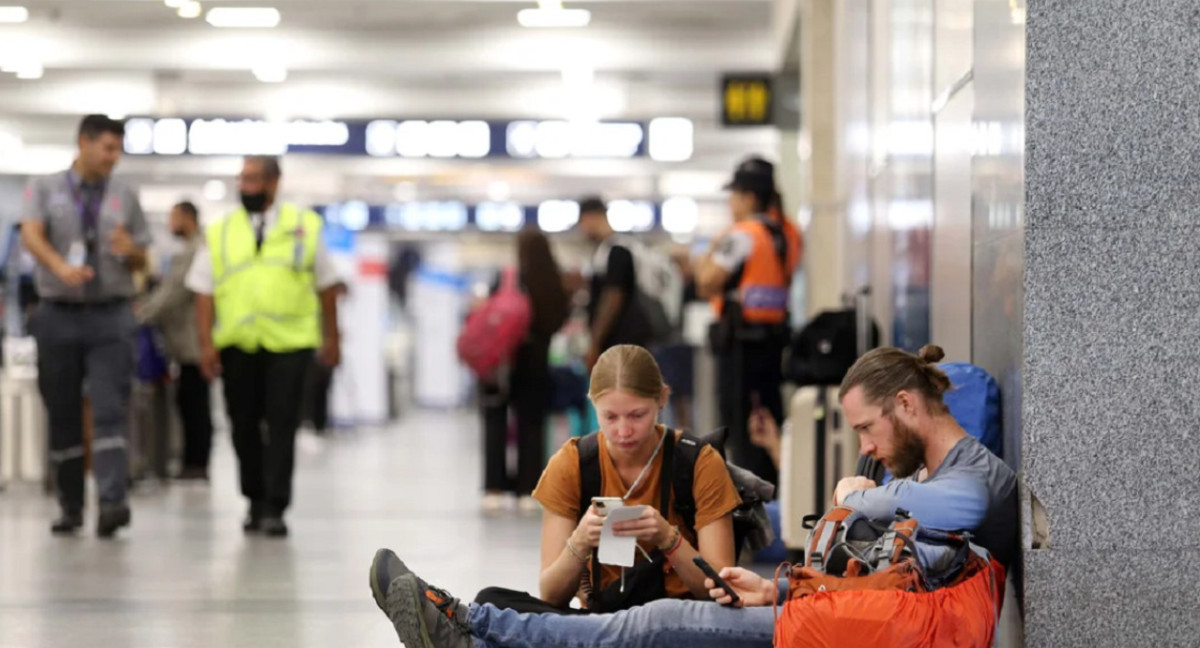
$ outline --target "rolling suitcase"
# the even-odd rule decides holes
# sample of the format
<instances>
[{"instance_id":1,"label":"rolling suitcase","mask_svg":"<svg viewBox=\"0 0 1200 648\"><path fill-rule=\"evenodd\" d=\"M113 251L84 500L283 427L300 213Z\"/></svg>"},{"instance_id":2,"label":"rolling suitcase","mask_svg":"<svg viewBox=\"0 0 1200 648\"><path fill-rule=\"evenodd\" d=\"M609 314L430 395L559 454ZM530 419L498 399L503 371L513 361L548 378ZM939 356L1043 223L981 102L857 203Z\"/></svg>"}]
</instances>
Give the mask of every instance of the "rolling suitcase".
<instances>
[{"instance_id":1,"label":"rolling suitcase","mask_svg":"<svg viewBox=\"0 0 1200 648\"><path fill-rule=\"evenodd\" d=\"M855 474L859 449L857 436L845 422L838 399L838 387L808 387L798 388L790 403L789 427L783 435L781 454L783 465L780 478L781 528L784 544L790 550L801 550L810 531L801 525L804 516L823 513L830 505L835 486L840 479Z\"/></svg>"}]
</instances>

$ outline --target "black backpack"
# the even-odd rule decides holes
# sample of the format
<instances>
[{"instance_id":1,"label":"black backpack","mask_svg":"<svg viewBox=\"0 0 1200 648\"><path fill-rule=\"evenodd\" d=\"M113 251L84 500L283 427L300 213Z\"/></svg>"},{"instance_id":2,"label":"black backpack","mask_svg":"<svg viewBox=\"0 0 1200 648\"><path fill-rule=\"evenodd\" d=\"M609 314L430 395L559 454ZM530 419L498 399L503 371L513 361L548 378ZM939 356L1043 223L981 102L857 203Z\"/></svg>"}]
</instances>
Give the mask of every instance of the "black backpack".
<instances>
[{"instance_id":1,"label":"black backpack","mask_svg":"<svg viewBox=\"0 0 1200 648\"><path fill-rule=\"evenodd\" d=\"M824 311L811 320L804 328L793 337L789 350L789 357L786 366L788 380L801 386L810 385L826 386L840 384L848 371L857 359L857 312L853 309L835 311ZM872 321L869 348L878 347L879 337L878 326Z\"/></svg>"},{"instance_id":2,"label":"black backpack","mask_svg":"<svg viewBox=\"0 0 1200 648\"><path fill-rule=\"evenodd\" d=\"M674 510L683 518L684 524L694 535L696 510L693 487L695 465L704 446L711 445L723 456L726 428L720 428L704 440L685 431L676 442L674 434L669 434L664 442L662 475L671 475L671 480L662 480L663 490L659 509L669 518L669 511ZM726 464L743 503L732 513L735 547L735 562L744 547L757 551L770 544L774 538L764 505L774 497L774 486L744 469ZM581 484L579 506L579 518L590 507L592 498L601 495L601 472L599 462L599 438L596 432L579 438L578 449ZM671 487L669 494L665 486L669 483Z\"/></svg>"}]
</instances>

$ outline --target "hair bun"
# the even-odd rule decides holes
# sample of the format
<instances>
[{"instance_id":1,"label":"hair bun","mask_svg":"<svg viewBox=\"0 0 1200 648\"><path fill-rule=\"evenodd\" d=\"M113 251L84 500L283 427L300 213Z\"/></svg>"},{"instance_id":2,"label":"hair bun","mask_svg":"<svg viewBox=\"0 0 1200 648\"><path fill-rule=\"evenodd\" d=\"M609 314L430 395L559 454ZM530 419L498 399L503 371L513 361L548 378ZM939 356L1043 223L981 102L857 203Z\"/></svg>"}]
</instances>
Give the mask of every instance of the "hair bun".
<instances>
[{"instance_id":1,"label":"hair bun","mask_svg":"<svg viewBox=\"0 0 1200 648\"><path fill-rule=\"evenodd\" d=\"M945 358L945 351L939 346L930 344L922 347L919 352L918 355L922 360L928 363L935 363L939 362Z\"/></svg>"}]
</instances>

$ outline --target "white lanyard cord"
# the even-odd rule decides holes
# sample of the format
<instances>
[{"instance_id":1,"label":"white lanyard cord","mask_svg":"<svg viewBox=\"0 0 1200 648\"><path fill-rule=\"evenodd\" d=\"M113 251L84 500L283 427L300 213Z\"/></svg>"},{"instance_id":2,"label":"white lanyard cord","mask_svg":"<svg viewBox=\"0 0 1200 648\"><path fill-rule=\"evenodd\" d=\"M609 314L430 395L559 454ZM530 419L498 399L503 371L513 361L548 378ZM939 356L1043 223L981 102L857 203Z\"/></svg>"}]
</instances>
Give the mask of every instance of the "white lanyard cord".
<instances>
[{"instance_id":1,"label":"white lanyard cord","mask_svg":"<svg viewBox=\"0 0 1200 648\"><path fill-rule=\"evenodd\" d=\"M666 436L671 430L664 428L664 431L652 455L633 484L622 498L622 500L627 500L640 485L646 474L657 458L664 444Z\"/></svg>"}]
</instances>

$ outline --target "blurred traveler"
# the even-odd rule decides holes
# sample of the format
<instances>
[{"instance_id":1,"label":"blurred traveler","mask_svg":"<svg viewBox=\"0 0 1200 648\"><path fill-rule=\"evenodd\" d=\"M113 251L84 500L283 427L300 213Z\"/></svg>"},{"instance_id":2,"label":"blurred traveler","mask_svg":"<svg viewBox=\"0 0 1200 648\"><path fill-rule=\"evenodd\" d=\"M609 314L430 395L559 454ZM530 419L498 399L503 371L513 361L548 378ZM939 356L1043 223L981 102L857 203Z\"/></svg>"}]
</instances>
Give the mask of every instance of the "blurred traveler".
<instances>
[{"instance_id":1,"label":"blurred traveler","mask_svg":"<svg viewBox=\"0 0 1200 648\"><path fill-rule=\"evenodd\" d=\"M202 370L209 380L223 374L224 390L240 472L241 491L251 504L243 531L281 538L289 533L282 516L290 504L296 432L300 422L305 373L314 350L320 348L321 359L329 367L337 366L340 357L337 321L337 277L322 237L323 222L317 214L277 199L282 170L276 157L254 156L246 158L239 180L242 207L205 228L205 248L197 253L185 283L196 295L196 311Z\"/></svg>"},{"instance_id":2,"label":"blurred traveler","mask_svg":"<svg viewBox=\"0 0 1200 648\"><path fill-rule=\"evenodd\" d=\"M28 326L38 343L38 384L48 412L50 452L61 516L51 527L54 534L72 534L82 525L84 500L83 390L86 381L92 411L92 465L99 497L98 536L111 537L131 520L127 499L128 461L126 446L129 397L134 369L134 337L137 324L129 301L134 294L133 272L144 268L150 235L135 189L111 175L122 153L124 124L101 115L89 115L82 120L78 133L78 155L69 170L32 181L25 192L21 231L23 243L37 261L36 284L41 301Z\"/></svg>"},{"instance_id":3,"label":"blurred traveler","mask_svg":"<svg viewBox=\"0 0 1200 648\"><path fill-rule=\"evenodd\" d=\"M710 298L719 319L710 337L717 363L720 424L730 428L729 448L731 461L776 484L779 475L766 451L750 443L746 424L750 411L764 406L777 421L783 420L782 388L782 353L787 341L789 287L802 252L799 231L783 216L772 164L760 158L749 158L738 166L728 187L734 225L714 242L708 254L697 263L696 288L700 297Z\"/></svg>"},{"instance_id":4,"label":"blurred traveler","mask_svg":"<svg viewBox=\"0 0 1200 648\"><path fill-rule=\"evenodd\" d=\"M516 494L521 512L534 513L540 509L531 496L541 476L545 454L545 428L550 405L551 383L548 355L551 338L564 324L570 312L570 303L561 273L545 234L531 228L522 231L517 238L517 273L522 290L528 295L532 310L529 332L516 351L510 373L495 384L484 385L485 473L484 511L495 512L505 507L506 493ZM506 467L506 456L509 404L512 408L516 424L518 455L516 480L509 480Z\"/></svg>"},{"instance_id":5,"label":"blurred traveler","mask_svg":"<svg viewBox=\"0 0 1200 648\"><path fill-rule=\"evenodd\" d=\"M178 478L184 480L207 480L213 430L210 400L210 387L200 367L200 347L196 329L195 294L185 286L185 280L200 244L198 211L192 202L181 202L172 208L169 224L172 234L184 243L184 247L173 256L163 280L140 306L136 314L142 322L155 326L162 333L167 354L178 367L176 399L184 436L182 466Z\"/></svg>"},{"instance_id":6,"label":"blurred traveler","mask_svg":"<svg viewBox=\"0 0 1200 648\"><path fill-rule=\"evenodd\" d=\"M635 302L637 287L635 263L632 249L613 240L615 233L608 221L606 204L600 199L592 197L581 200L579 226L587 239L598 246L592 269L588 315L591 339L586 361L589 371L603 352L612 347L623 344L646 345L651 342L652 333L648 323Z\"/></svg>"},{"instance_id":7,"label":"blurred traveler","mask_svg":"<svg viewBox=\"0 0 1200 648\"><path fill-rule=\"evenodd\" d=\"M305 417L315 433L320 436L324 435L328 427L329 395L332 383L335 367L327 365L323 360L321 352L317 351L312 357L306 378ZM348 286L342 281L338 281L333 287L339 298L348 294Z\"/></svg>"}]
</instances>

